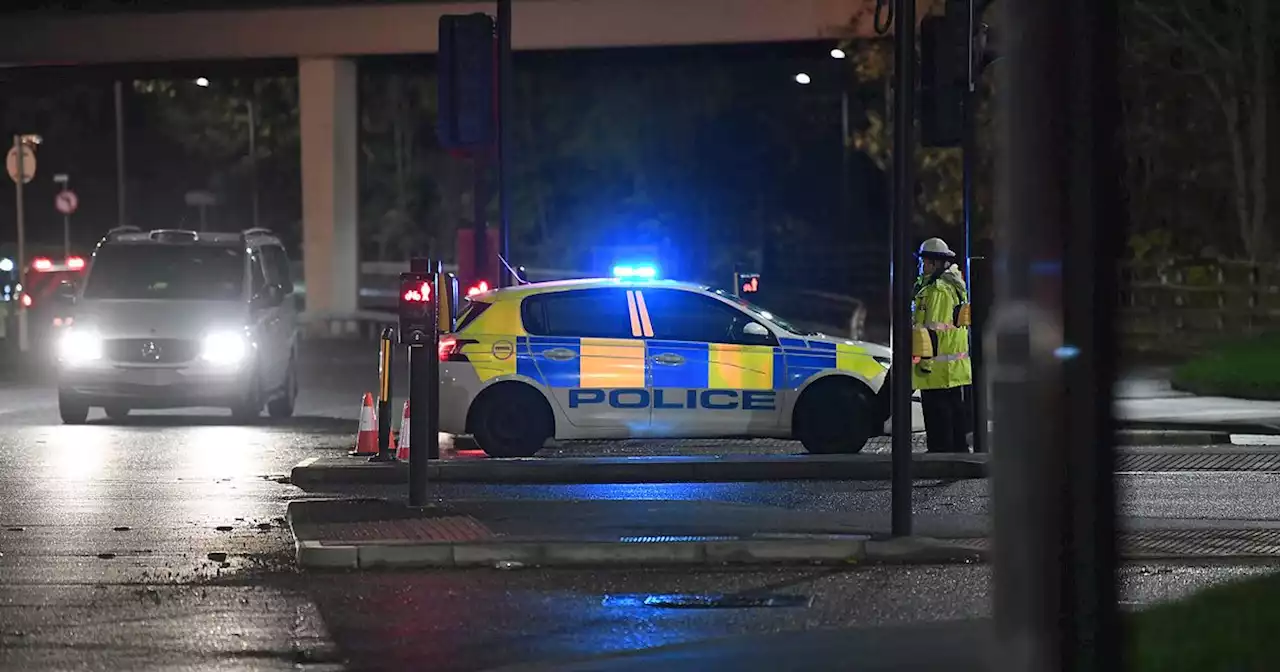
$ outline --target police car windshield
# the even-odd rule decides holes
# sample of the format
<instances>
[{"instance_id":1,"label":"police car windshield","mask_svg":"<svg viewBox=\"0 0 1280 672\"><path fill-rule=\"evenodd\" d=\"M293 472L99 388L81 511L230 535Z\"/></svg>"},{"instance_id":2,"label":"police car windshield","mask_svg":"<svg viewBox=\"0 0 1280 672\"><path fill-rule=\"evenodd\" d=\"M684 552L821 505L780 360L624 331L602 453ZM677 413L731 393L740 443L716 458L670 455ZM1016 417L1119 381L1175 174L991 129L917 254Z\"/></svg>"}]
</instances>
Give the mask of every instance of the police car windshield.
<instances>
[{"instance_id":1,"label":"police car windshield","mask_svg":"<svg viewBox=\"0 0 1280 672\"><path fill-rule=\"evenodd\" d=\"M242 299L244 279L244 255L238 247L202 245L108 245L99 250L94 260L84 293L85 299L113 299L198 300L229 301Z\"/></svg>"},{"instance_id":2,"label":"police car windshield","mask_svg":"<svg viewBox=\"0 0 1280 672\"><path fill-rule=\"evenodd\" d=\"M721 289L714 289L716 294L729 300L758 318L769 322L791 333L804 336L817 335L817 333L799 328L777 315L728 292Z\"/></svg>"}]
</instances>

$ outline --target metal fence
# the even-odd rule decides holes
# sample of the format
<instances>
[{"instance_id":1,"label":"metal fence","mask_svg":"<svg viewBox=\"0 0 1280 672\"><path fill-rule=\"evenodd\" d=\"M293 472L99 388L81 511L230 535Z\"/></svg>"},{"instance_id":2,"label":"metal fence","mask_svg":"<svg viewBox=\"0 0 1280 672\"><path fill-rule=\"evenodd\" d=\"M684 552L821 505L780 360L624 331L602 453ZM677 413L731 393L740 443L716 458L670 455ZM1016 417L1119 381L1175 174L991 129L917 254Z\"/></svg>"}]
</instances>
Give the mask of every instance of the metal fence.
<instances>
[{"instance_id":1,"label":"metal fence","mask_svg":"<svg viewBox=\"0 0 1280 672\"><path fill-rule=\"evenodd\" d=\"M1178 355L1194 353L1217 343L1260 335L1280 326L1280 264L1251 262L1225 259L1215 260L1176 259L1157 262L1129 262L1121 267L1120 324L1124 346L1131 352Z\"/></svg>"}]
</instances>

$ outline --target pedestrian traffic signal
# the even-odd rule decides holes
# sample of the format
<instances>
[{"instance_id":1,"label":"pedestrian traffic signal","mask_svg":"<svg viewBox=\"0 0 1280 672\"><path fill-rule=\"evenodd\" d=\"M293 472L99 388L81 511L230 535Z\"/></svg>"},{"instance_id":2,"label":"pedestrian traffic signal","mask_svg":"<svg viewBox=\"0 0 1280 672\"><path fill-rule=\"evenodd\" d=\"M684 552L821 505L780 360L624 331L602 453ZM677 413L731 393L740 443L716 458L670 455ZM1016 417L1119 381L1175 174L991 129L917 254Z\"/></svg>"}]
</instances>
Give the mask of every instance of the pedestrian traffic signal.
<instances>
[{"instance_id":1,"label":"pedestrian traffic signal","mask_svg":"<svg viewBox=\"0 0 1280 672\"><path fill-rule=\"evenodd\" d=\"M761 285L759 273L752 273L735 271L734 276L734 286L733 291L735 295L740 297L745 294L754 294L759 293Z\"/></svg>"},{"instance_id":2,"label":"pedestrian traffic signal","mask_svg":"<svg viewBox=\"0 0 1280 672\"><path fill-rule=\"evenodd\" d=\"M495 126L496 33L493 19L483 12L464 15L444 15L439 20L439 43L437 63L438 93L437 131L440 143L445 149L475 149L489 146L494 142Z\"/></svg>"},{"instance_id":3,"label":"pedestrian traffic signal","mask_svg":"<svg viewBox=\"0 0 1280 672\"><path fill-rule=\"evenodd\" d=\"M963 141L963 107L965 95L969 85L970 34L967 0L948 0L944 17L931 16L921 20L920 31L921 70L920 75L920 116L922 145L926 147L958 147Z\"/></svg>"},{"instance_id":4,"label":"pedestrian traffic signal","mask_svg":"<svg viewBox=\"0 0 1280 672\"><path fill-rule=\"evenodd\" d=\"M405 344L416 345L428 343L436 328L434 274L423 272L407 272L400 275L399 307L398 314L400 342Z\"/></svg>"}]
</instances>

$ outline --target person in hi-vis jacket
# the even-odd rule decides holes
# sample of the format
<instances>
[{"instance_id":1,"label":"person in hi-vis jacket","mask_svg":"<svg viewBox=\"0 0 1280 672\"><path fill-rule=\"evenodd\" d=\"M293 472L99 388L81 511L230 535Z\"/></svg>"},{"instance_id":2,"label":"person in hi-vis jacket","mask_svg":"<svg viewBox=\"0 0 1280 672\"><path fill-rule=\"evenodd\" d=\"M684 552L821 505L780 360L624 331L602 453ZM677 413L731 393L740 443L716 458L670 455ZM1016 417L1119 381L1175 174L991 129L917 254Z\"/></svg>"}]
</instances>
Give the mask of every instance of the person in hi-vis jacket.
<instances>
[{"instance_id":1,"label":"person in hi-vis jacket","mask_svg":"<svg viewBox=\"0 0 1280 672\"><path fill-rule=\"evenodd\" d=\"M929 452L968 452L967 435L970 423L964 391L972 384L972 370L969 354L970 307L966 284L958 266L954 262L955 254L941 238L929 238L919 247L920 274L915 285L912 326L912 386L920 391Z\"/></svg>"}]
</instances>

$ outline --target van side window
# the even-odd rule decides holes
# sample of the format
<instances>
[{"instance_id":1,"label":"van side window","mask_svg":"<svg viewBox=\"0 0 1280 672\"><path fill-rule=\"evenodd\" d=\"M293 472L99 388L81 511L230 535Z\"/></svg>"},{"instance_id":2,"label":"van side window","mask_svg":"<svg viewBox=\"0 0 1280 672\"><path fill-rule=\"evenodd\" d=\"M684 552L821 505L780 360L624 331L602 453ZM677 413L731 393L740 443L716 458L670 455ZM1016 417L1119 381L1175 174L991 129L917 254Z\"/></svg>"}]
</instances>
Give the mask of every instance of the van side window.
<instances>
[{"instance_id":1,"label":"van side window","mask_svg":"<svg viewBox=\"0 0 1280 672\"><path fill-rule=\"evenodd\" d=\"M263 261L262 256L260 252L255 252L250 259L251 287L250 295L256 297L263 291L266 285L266 281L262 263Z\"/></svg>"},{"instance_id":2,"label":"van side window","mask_svg":"<svg viewBox=\"0 0 1280 672\"><path fill-rule=\"evenodd\" d=\"M264 263L265 278L268 282L285 286L287 288L291 287L292 273L287 254L280 245L264 245L260 250Z\"/></svg>"}]
</instances>

